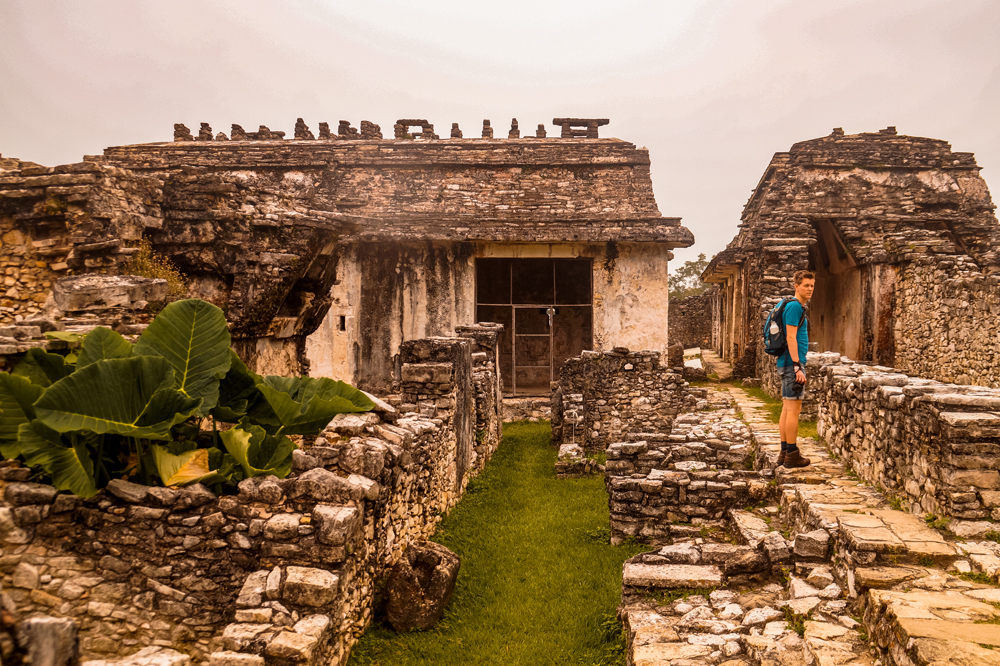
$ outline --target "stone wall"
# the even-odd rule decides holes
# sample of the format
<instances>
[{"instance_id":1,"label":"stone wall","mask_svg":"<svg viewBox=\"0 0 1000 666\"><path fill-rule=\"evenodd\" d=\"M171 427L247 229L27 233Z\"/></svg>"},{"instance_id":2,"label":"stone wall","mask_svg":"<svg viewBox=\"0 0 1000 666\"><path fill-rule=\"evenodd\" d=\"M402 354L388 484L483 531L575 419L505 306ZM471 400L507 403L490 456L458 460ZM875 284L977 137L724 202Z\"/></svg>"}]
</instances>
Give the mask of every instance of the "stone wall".
<instances>
[{"instance_id":1,"label":"stone wall","mask_svg":"<svg viewBox=\"0 0 1000 666\"><path fill-rule=\"evenodd\" d=\"M856 363L834 354L816 355L822 370L814 375L814 387L819 403L818 431L834 452L840 455L862 479L885 491L910 511L965 519L1000 518L1000 414L1000 390L976 386L948 384L929 379L908 376L892 368Z\"/></svg>"},{"instance_id":2,"label":"stone wall","mask_svg":"<svg viewBox=\"0 0 1000 666\"><path fill-rule=\"evenodd\" d=\"M961 384L1000 387L1000 338L995 330L1000 313L1000 274L986 275L968 259L958 256L946 261L914 263L900 270L897 278L895 334L897 339L895 367L908 374Z\"/></svg>"},{"instance_id":3,"label":"stone wall","mask_svg":"<svg viewBox=\"0 0 1000 666\"><path fill-rule=\"evenodd\" d=\"M715 398L712 405L705 400L705 389L688 389L699 399L695 406L712 410L678 415L669 432L657 436L632 434L627 441L611 443L607 448L606 481L608 492L612 544L620 543L630 537L656 545L670 543L671 536L677 534L677 523L699 523L722 520L729 509L763 498L768 492L767 481L750 464L751 446L749 432L727 399Z\"/></svg>"},{"instance_id":4,"label":"stone wall","mask_svg":"<svg viewBox=\"0 0 1000 666\"><path fill-rule=\"evenodd\" d=\"M560 370L560 380L552 395L552 438L555 446L573 440L587 452L604 450L613 442L625 441L636 434L669 434L673 420L683 409L694 401L682 376L670 371L661 364L661 353L653 351L630 352L627 348L617 347L609 352L583 352L581 356L567 360Z\"/></svg>"},{"instance_id":5,"label":"stone wall","mask_svg":"<svg viewBox=\"0 0 1000 666\"><path fill-rule=\"evenodd\" d=\"M4 160L0 170L0 266L3 272L3 287L0 299L0 325L13 323L40 315L56 280L73 272L109 272L116 275L119 266L136 250L135 245L145 232L162 227L162 181L115 167L86 162L49 168L15 160Z\"/></svg>"},{"instance_id":6,"label":"stone wall","mask_svg":"<svg viewBox=\"0 0 1000 666\"><path fill-rule=\"evenodd\" d=\"M8 461L0 470L5 498L0 508L0 535L5 549L0 564L3 588L16 604L20 618L42 615L72 618L79 629L81 658L122 657L149 645L169 646L202 662L238 657L228 653L265 655L268 663L308 661L341 665L371 617L371 603L379 580L411 541L427 538L492 454L499 429L496 392L490 401L489 387L498 386L489 366L491 328L472 332L477 337L415 341L404 365L403 395L393 397L401 410L377 399L377 412L339 415L314 443L294 452L292 475L284 480L261 476L241 482L238 495L217 496L201 484L182 489L150 488L118 480L91 500L82 500L49 487L26 482L31 472ZM417 382L413 365L425 370L433 363L435 382ZM474 440L477 413L482 417L483 442ZM473 344L479 347L475 367L471 352Z\"/></svg>"},{"instance_id":7,"label":"stone wall","mask_svg":"<svg viewBox=\"0 0 1000 666\"><path fill-rule=\"evenodd\" d=\"M679 342L686 348L700 347L712 348L712 304L713 298L712 294L704 293L697 295L679 299L673 298L669 302L668 339L670 343Z\"/></svg>"}]
</instances>

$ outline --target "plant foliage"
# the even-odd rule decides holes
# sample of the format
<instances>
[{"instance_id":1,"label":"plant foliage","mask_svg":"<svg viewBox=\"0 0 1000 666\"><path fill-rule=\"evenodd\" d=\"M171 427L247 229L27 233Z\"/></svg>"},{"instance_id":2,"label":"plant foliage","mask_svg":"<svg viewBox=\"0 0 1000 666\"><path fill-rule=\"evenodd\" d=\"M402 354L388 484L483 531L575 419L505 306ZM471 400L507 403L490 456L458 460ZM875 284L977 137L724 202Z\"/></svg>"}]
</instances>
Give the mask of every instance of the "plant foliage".
<instances>
[{"instance_id":1,"label":"plant foliage","mask_svg":"<svg viewBox=\"0 0 1000 666\"><path fill-rule=\"evenodd\" d=\"M167 486L236 484L244 478L261 475L288 476L294 445L287 435L317 435L337 413L367 411L375 406L365 394L345 383L325 378L261 376L251 372L230 347L231 340L222 310L204 301L192 299L170 303L151 323L134 345L106 327L94 329L82 339L80 353L65 357L36 348L27 353L11 373L0 373L0 454L5 458L22 458L27 465L38 469L58 488L91 498L113 478L125 478L149 485L157 481ZM220 433L216 421L236 425ZM212 430L202 428L204 416L210 419Z\"/></svg>"},{"instance_id":2,"label":"plant foliage","mask_svg":"<svg viewBox=\"0 0 1000 666\"><path fill-rule=\"evenodd\" d=\"M684 298L700 294L707 290L712 285L702 282L701 275L708 266L709 261L702 252L695 261L687 261L668 275L668 293L671 298Z\"/></svg>"}]
</instances>

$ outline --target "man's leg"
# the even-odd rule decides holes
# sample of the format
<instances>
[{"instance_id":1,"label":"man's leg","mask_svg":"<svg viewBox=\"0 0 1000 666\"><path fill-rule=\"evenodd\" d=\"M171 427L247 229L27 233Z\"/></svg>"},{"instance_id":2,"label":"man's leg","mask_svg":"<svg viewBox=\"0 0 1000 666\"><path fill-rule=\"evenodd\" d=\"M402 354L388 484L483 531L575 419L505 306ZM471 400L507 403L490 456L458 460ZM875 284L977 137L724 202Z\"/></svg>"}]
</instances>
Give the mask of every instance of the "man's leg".
<instances>
[{"instance_id":1,"label":"man's leg","mask_svg":"<svg viewBox=\"0 0 1000 666\"><path fill-rule=\"evenodd\" d=\"M779 424L782 440L792 446L796 446L799 424L799 418L801 411L802 401L795 399L783 399L782 404L781 423Z\"/></svg>"}]
</instances>

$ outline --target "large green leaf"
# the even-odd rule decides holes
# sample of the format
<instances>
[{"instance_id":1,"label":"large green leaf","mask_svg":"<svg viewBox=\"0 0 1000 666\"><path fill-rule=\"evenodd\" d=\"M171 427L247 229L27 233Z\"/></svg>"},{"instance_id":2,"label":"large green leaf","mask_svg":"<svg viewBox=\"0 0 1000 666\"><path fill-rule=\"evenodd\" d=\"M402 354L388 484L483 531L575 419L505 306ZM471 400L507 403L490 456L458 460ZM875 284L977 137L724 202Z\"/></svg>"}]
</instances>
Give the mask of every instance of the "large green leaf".
<instances>
[{"instance_id":1,"label":"large green leaf","mask_svg":"<svg viewBox=\"0 0 1000 666\"><path fill-rule=\"evenodd\" d=\"M245 478L256 476L273 475L282 478L286 478L291 469L292 453L296 447L290 439L284 436L274 437L265 432L263 428L249 424L245 421L238 427L219 434L227 450L239 464L243 470Z\"/></svg>"},{"instance_id":2,"label":"large green leaf","mask_svg":"<svg viewBox=\"0 0 1000 666\"><path fill-rule=\"evenodd\" d=\"M196 413L202 400L188 397L175 388L173 372L167 359L152 356L133 357L96 361L52 385L34 405L38 419L57 432L88 430L98 433L110 433L157 440L170 440L170 428Z\"/></svg>"},{"instance_id":3,"label":"large green leaf","mask_svg":"<svg viewBox=\"0 0 1000 666\"><path fill-rule=\"evenodd\" d=\"M88 498L98 493L94 476L94 465L87 446L81 441L67 445L58 434L48 428L39 421L21 424L19 431L19 438L23 456L29 466L40 467L51 477L53 486L60 490L68 490L83 498Z\"/></svg>"},{"instance_id":4,"label":"large green leaf","mask_svg":"<svg viewBox=\"0 0 1000 666\"><path fill-rule=\"evenodd\" d=\"M84 337L82 350L79 355L76 365L78 369L100 360L115 358L126 358L133 355L133 345L118 333L105 327L97 327Z\"/></svg>"},{"instance_id":5,"label":"large green leaf","mask_svg":"<svg viewBox=\"0 0 1000 666\"><path fill-rule=\"evenodd\" d=\"M210 449L195 448L176 454L170 452L166 446L152 445L151 449L157 473L165 486L183 486L195 483L204 483L208 484L226 482L228 478L210 469Z\"/></svg>"},{"instance_id":6,"label":"large green leaf","mask_svg":"<svg viewBox=\"0 0 1000 666\"><path fill-rule=\"evenodd\" d=\"M21 449L18 439L18 430L21 425L27 423L35 418L35 414L32 404L45 392L44 388L30 382L26 377L0 373L0 454L6 459L12 459L20 455Z\"/></svg>"},{"instance_id":7,"label":"large green leaf","mask_svg":"<svg viewBox=\"0 0 1000 666\"><path fill-rule=\"evenodd\" d=\"M222 309L196 298L170 303L150 324L143 332L134 348L135 354L159 356L167 360L174 369L177 388L188 397L202 400L198 414L204 416L217 404L219 396L219 380L225 376L231 365L230 343L231 338Z\"/></svg>"},{"instance_id":8,"label":"large green leaf","mask_svg":"<svg viewBox=\"0 0 1000 666\"><path fill-rule=\"evenodd\" d=\"M260 395L257 385L263 380L260 376L250 370L234 351L230 348L231 360L230 369L220 382L218 404L211 410L211 414L217 419L224 422L237 423L246 415L250 404L257 400Z\"/></svg>"},{"instance_id":9,"label":"large green leaf","mask_svg":"<svg viewBox=\"0 0 1000 666\"><path fill-rule=\"evenodd\" d=\"M318 434L339 413L371 411L376 406L364 393L346 383L327 378L266 376L258 388L280 425L284 434ZM260 415L253 415L265 424L269 420Z\"/></svg>"},{"instance_id":10,"label":"large green leaf","mask_svg":"<svg viewBox=\"0 0 1000 666\"><path fill-rule=\"evenodd\" d=\"M63 356L49 353L42 349L37 347L29 350L13 370L11 374L24 377L36 385L46 388L75 371L74 366L67 364Z\"/></svg>"}]
</instances>

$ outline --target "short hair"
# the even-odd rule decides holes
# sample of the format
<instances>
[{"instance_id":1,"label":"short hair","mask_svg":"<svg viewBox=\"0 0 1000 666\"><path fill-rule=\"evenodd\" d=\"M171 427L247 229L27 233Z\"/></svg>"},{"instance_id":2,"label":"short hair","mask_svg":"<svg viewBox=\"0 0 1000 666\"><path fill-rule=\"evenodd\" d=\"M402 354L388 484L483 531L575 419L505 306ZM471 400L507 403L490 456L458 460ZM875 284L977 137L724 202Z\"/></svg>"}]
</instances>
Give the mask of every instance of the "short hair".
<instances>
[{"instance_id":1,"label":"short hair","mask_svg":"<svg viewBox=\"0 0 1000 666\"><path fill-rule=\"evenodd\" d=\"M793 277L794 281L794 285L798 285L805 279L810 279L815 280L815 274L810 271L800 270L795 273Z\"/></svg>"}]
</instances>

